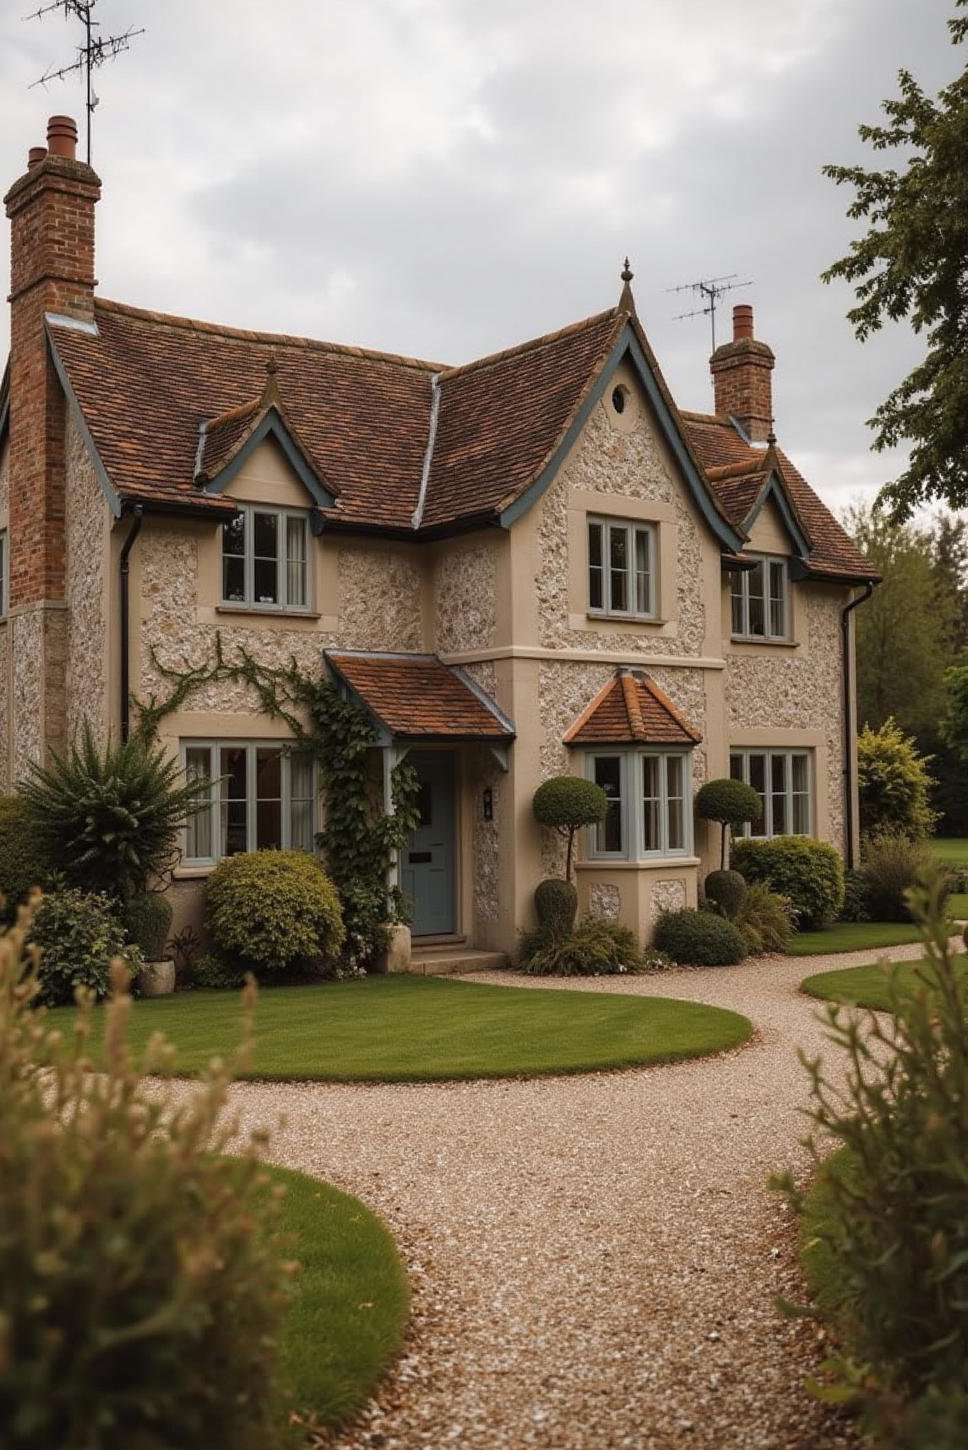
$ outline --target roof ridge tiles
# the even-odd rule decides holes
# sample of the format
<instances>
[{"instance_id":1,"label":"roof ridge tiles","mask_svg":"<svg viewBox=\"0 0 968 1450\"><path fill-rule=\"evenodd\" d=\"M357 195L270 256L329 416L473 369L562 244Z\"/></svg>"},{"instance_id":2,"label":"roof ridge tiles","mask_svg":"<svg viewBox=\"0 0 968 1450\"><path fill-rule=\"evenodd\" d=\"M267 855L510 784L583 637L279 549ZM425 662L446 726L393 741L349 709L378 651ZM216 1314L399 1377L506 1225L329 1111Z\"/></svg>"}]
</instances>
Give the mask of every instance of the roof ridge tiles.
<instances>
[{"instance_id":1,"label":"roof ridge tiles","mask_svg":"<svg viewBox=\"0 0 968 1450\"><path fill-rule=\"evenodd\" d=\"M428 373L442 370L442 364L425 360L363 347L301 336L239 328L178 315L155 311L99 297L94 304L96 309L167 327L222 337L227 340L332 353L371 362L382 362Z\"/></svg>"},{"instance_id":2,"label":"roof ridge tiles","mask_svg":"<svg viewBox=\"0 0 968 1450\"><path fill-rule=\"evenodd\" d=\"M440 370L440 382L444 383L452 378L499 364L504 361L551 345L565 338L586 330L610 317L617 321L628 316L612 307L551 332L459 365Z\"/></svg>"}]
</instances>

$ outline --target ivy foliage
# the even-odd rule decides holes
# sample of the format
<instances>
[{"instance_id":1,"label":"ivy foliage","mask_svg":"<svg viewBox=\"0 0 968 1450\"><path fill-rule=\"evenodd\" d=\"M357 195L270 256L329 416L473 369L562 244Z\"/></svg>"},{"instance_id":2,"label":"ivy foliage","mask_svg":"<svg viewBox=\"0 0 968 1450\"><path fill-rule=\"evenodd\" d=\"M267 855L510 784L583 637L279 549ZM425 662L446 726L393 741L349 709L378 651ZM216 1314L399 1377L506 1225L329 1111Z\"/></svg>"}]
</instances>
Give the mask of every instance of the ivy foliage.
<instances>
[{"instance_id":1,"label":"ivy foliage","mask_svg":"<svg viewBox=\"0 0 968 1450\"><path fill-rule=\"evenodd\" d=\"M316 838L324 854L327 871L340 896L345 931L344 958L353 967L372 967L387 943L388 925L408 919L409 907L399 887L390 884L392 868L418 821L416 806L418 781L415 769L404 760L391 773L391 812L384 811L382 782L371 770L379 736L365 708L343 697L327 679L309 677L293 659L280 668L262 665L241 646L230 656L226 655L220 633L216 633L213 659L180 671L164 665L153 655L156 670L170 687L167 694L154 694L145 702L134 700L139 713L138 735L153 740L164 718L180 708L196 691L214 683L244 683L254 692L263 713L286 724L301 749L315 756L325 807L325 827Z\"/></svg>"}]
</instances>

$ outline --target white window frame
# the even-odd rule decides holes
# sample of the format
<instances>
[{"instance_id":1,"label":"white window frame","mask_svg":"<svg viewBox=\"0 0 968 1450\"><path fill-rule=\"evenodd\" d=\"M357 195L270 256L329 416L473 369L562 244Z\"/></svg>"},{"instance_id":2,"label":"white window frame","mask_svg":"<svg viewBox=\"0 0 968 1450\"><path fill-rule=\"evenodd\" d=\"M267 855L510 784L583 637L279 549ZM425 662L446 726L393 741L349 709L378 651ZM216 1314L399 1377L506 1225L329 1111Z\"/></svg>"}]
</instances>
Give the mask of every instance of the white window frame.
<instances>
[{"instance_id":1,"label":"white window frame","mask_svg":"<svg viewBox=\"0 0 968 1450\"><path fill-rule=\"evenodd\" d=\"M246 851L257 851L257 750L278 749L281 753L281 825L282 849L292 849L292 783L291 760L294 755L309 754L293 748L291 742L269 739L201 739L185 738L180 741L180 762L183 773L187 773L187 751L192 750L209 750L209 776L212 786L210 803L207 808L211 813L210 836L215 851L205 858L188 856L188 824L182 830L182 864L186 866L214 866L222 859L221 836L222 779L219 769L219 752L223 749L246 749ZM311 828L314 839L318 828L318 778L317 765L314 758L311 768Z\"/></svg>"},{"instance_id":2,"label":"white window frame","mask_svg":"<svg viewBox=\"0 0 968 1450\"><path fill-rule=\"evenodd\" d=\"M764 632L750 632L750 581L753 571L738 571L732 576L730 584L730 619L731 639L738 641L767 642L789 642L791 638L791 598L788 560L783 556L749 553L747 557L763 566L764 578L763 612ZM771 565L779 565L782 572L782 595L780 599L783 615L783 630L778 633L771 629L771 605L776 596L771 593ZM733 609L737 597L740 603L741 627L738 631L734 628Z\"/></svg>"},{"instance_id":3,"label":"white window frame","mask_svg":"<svg viewBox=\"0 0 968 1450\"><path fill-rule=\"evenodd\" d=\"M692 795L692 748L609 748L604 746L586 752L586 777L595 781L595 759L618 757L621 762L620 790L621 799L622 847L619 851L605 851L597 848L597 827L590 827L587 836L587 860L598 862L625 860L647 863L663 860L676 860L692 856L694 851ZM676 848L669 848L668 781L668 765L663 763L660 773L660 846L651 850L645 849L644 790L644 759L657 757L665 763L671 756L681 760L683 784L683 845Z\"/></svg>"},{"instance_id":4,"label":"white window frame","mask_svg":"<svg viewBox=\"0 0 968 1450\"><path fill-rule=\"evenodd\" d=\"M764 756L764 781L765 789L764 812L764 832L754 836L751 823L745 823L735 831L736 838L770 839L779 834L812 836L814 832L814 790L815 776L813 752L810 748L774 748L754 747L731 747L729 754L729 770L732 777L733 759L739 757L742 762L742 781L750 785L750 756ZM776 758L784 761L784 796L788 829L777 833L773 827L773 763ZM807 828L804 832L792 830L794 794L806 796ZM806 761L807 784L806 792L793 792L793 761L795 757Z\"/></svg>"},{"instance_id":5,"label":"white window frame","mask_svg":"<svg viewBox=\"0 0 968 1450\"><path fill-rule=\"evenodd\" d=\"M8 541L9 537L8 529L0 529L0 619L6 619L9 605L9 579L10 565Z\"/></svg>"},{"instance_id":6,"label":"white window frame","mask_svg":"<svg viewBox=\"0 0 968 1450\"><path fill-rule=\"evenodd\" d=\"M251 503L238 505L238 511L244 516L244 598L239 600L228 597L225 591L225 559L241 557L226 554L224 546L225 534L223 525L220 531L220 561L219 598L223 606L266 612L311 613L313 600L312 537L308 512L302 510ZM256 514L274 516L277 520L277 578L279 597L277 602L260 602L255 599L255 518ZM305 542L305 599L303 603L290 603L288 597L288 519L296 519L302 522Z\"/></svg>"},{"instance_id":7,"label":"white window frame","mask_svg":"<svg viewBox=\"0 0 968 1450\"><path fill-rule=\"evenodd\" d=\"M586 519L586 580L587 614L594 617L647 620L655 620L657 616L658 582L657 575L658 560L657 533L655 525L651 523L589 514ZM626 558L630 566L627 570L626 597L630 607L632 596L638 602L638 571L635 565L637 539L640 535L646 539L648 592L647 609L615 607L612 598L611 533L623 532L626 536ZM591 578L592 574L591 543L591 529L594 525L602 529L602 606L592 606Z\"/></svg>"}]
</instances>

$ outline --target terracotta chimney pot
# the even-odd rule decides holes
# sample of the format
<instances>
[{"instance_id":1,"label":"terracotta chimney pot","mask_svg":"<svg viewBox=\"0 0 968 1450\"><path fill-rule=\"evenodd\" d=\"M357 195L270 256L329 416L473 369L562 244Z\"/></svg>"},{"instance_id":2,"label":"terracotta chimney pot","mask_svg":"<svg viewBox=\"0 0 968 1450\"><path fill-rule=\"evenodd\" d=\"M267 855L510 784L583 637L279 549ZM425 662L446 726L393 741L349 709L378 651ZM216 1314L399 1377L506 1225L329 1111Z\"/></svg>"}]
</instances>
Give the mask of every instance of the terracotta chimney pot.
<instances>
[{"instance_id":1,"label":"terracotta chimney pot","mask_svg":"<svg viewBox=\"0 0 968 1450\"><path fill-rule=\"evenodd\" d=\"M73 118L66 116L54 116L49 119L47 135L49 154L75 160L78 135L77 125Z\"/></svg>"},{"instance_id":2,"label":"terracotta chimney pot","mask_svg":"<svg viewBox=\"0 0 968 1450\"><path fill-rule=\"evenodd\" d=\"M30 147L28 152L27 169L31 170L42 162L46 157L48 153L46 147L40 146Z\"/></svg>"},{"instance_id":3,"label":"terracotta chimney pot","mask_svg":"<svg viewBox=\"0 0 968 1450\"><path fill-rule=\"evenodd\" d=\"M753 307L749 304L738 304L733 307L733 341L754 337Z\"/></svg>"}]
</instances>

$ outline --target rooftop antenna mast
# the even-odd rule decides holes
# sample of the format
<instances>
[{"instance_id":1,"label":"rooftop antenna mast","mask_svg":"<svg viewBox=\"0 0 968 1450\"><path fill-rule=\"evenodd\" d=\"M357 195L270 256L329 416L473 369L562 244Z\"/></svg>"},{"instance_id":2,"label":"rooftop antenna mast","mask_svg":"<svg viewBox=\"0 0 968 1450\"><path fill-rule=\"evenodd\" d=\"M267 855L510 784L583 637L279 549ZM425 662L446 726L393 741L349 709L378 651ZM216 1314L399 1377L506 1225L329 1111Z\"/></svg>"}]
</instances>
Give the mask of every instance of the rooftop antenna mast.
<instances>
[{"instance_id":1,"label":"rooftop antenna mast","mask_svg":"<svg viewBox=\"0 0 968 1450\"><path fill-rule=\"evenodd\" d=\"M66 17L79 19L84 28L84 43L76 47L77 59L73 62L58 68L50 67L30 88L57 80L63 80L75 73L83 74L86 91L86 158L89 166L92 161L92 134L93 112L99 101L92 88L92 73L94 69L129 49L131 39L145 32L143 28L130 28L122 33L107 37L98 34L101 25L91 17L97 0L50 0L24 19L41 19L54 11L62 11Z\"/></svg>"},{"instance_id":2,"label":"rooftop antenna mast","mask_svg":"<svg viewBox=\"0 0 968 1450\"><path fill-rule=\"evenodd\" d=\"M699 315L709 315L711 324L712 352L716 351L716 326L715 322L717 302L722 295L734 289L752 285L752 279L742 282L735 280L739 275L734 273L684 284L666 290L671 293L678 293L689 291L698 294L704 299L705 305L693 310L678 314L675 321Z\"/></svg>"}]
</instances>

